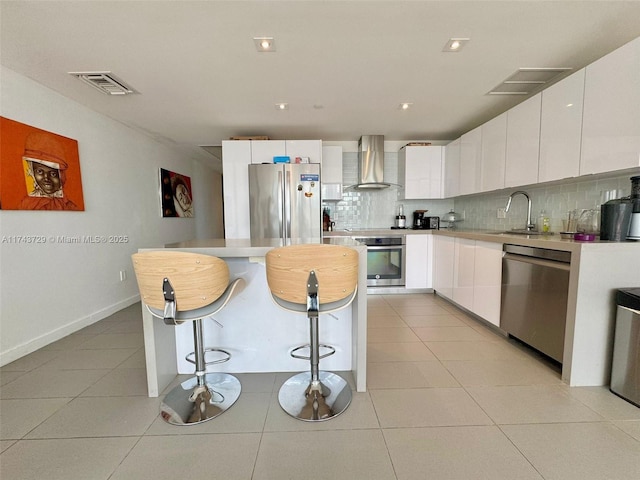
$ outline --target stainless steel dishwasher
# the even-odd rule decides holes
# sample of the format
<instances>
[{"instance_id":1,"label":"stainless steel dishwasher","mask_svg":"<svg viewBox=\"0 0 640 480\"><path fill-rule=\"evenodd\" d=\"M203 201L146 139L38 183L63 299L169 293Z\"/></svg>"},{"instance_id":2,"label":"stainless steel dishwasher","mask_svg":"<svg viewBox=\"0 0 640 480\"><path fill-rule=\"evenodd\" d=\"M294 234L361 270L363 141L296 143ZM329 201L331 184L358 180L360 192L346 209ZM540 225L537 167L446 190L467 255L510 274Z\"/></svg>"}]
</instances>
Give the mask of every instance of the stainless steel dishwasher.
<instances>
[{"instance_id":1,"label":"stainless steel dishwasher","mask_svg":"<svg viewBox=\"0 0 640 480\"><path fill-rule=\"evenodd\" d=\"M502 268L502 295L500 321L500 327L512 336L531 346L562 364L564 344L571 253L553 250L505 244Z\"/></svg>"}]
</instances>

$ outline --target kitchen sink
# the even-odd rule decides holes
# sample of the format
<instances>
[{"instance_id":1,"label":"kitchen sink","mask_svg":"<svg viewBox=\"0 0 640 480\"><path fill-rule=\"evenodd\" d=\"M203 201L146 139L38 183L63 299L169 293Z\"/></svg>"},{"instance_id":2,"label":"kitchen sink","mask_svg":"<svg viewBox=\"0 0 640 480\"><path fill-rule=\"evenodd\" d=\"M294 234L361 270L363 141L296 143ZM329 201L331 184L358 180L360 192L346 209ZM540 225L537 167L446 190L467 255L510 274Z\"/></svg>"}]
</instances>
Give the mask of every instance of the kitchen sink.
<instances>
[{"instance_id":1,"label":"kitchen sink","mask_svg":"<svg viewBox=\"0 0 640 480\"><path fill-rule=\"evenodd\" d=\"M542 232L533 231L525 229L514 229L502 232L502 233L506 234L527 235L540 235L541 233ZM547 233L549 232L544 232Z\"/></svg>"}]
</instances>

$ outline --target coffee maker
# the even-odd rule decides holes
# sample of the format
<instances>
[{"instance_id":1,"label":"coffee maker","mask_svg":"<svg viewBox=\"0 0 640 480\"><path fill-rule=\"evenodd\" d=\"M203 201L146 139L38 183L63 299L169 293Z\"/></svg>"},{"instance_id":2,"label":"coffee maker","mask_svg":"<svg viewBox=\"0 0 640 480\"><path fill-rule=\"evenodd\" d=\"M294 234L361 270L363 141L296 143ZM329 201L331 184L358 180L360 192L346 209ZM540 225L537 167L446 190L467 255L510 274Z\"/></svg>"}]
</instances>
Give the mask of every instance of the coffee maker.
<instances>
[{"instance_id":1,"label":"coffee maker","mask_svg":"<svg viewBox=\"0 0 640 480\"><path fill-rule=\"evenodd\" d=\"M424 223L426 210L417 210L413 212L413 229L421 229L425 228Z\"/></svg>"},{"instance_id":2,"label":"coffee maker","mask_svg":"<svg viewBox=\"0 0 640 480\"><path fill-rule=\"evenodd\" d=\"M640 176L635 176L630 178L632 185L630 199L632 201L633 205L629 230L627 239L632 240L640 240Z\"/></svg>"}]
</instances>

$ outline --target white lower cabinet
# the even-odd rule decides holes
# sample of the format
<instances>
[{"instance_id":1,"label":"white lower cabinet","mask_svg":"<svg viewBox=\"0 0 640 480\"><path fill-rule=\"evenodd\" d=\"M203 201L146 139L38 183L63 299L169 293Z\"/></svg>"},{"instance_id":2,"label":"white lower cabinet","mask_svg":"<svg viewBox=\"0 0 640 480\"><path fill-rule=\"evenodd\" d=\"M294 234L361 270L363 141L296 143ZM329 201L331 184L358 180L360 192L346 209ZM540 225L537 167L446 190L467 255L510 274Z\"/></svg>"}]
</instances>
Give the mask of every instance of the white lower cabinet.
<instances>
[{"instance_id":1,"label":"white lower cabinet","mask_svg":"<svg viewBox=\"0 0 640 480\"><path fill-rule=\"evenodd\" d=\"M453 300L454 264L455 250L455 238L446 236L435 235L433 238L434 249L433 264L433 288L438 294L450 300Z\"/></svg>"},{"instance_id":2,"label":"white lower cabinet","mask_svg":"<svg viewBox=\"0 0 640 480\"><path fill-rule=\"evenodd\" d=\"M436 235L433 240L434 245L433 260L434 269L433 288L440 295L453 301L464 308L493 324L499 326L501 291L502 253L502 244Z\"/></svg>"},{"instance_id":3,"label":"white lower cabinet","mask_svg":"<svg viewBox=\"0 0 640 480\"><path fill-rule=\"evenodd\" d=\"M432 277L432 268L433 248L432 235L426 234L407 234L405 238L406 246L406 260L405 283L406 288L432 288L433 284Z\"/></svg>"},{"instance_id":4,"label":"white lower cabinet","mask_svg":"<svg viewBox=\"0 0 640 480\"><path fill-rule=\"evenodd\" d=\"M499 327L500 319L501 286L502 264L502 244L489 242L475 241L475 247L474 258L473 305L472 312L495 325Z\"/></svg>"},{"instance_id":5,"label":"white lower cabinet","mask_svg":"<svg viewBox=\"0 0 640 480\"><path fill-rule=\"evenodd\" d=\"M454 267L453 301L468 310L473 311L474 285L475 251L475 241L461 238L456 238L455 246Z\"/></svg>"}]
</instances>

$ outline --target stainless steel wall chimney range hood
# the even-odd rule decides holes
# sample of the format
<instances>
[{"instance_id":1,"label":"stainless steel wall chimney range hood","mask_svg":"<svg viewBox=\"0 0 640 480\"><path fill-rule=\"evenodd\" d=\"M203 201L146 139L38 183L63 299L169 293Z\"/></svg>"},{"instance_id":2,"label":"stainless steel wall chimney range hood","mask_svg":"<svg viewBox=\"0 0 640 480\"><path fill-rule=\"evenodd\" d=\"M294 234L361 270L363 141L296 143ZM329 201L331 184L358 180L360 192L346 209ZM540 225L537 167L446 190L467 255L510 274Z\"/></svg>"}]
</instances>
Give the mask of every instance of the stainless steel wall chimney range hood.
<instances>
[{"instance_id":1,"label":"stainless steel wall chimney range hood","mask_svg":"<svg viewBox=\"0 0 640 480\"><path fill-rule=\"evenodd\" d=\"M384 181L384 135L364 135L359 139L358 146L358 183L346 188L352 188L358 190L373 190L387 188L392 185Z\"/></svg>"}]
</instances>

